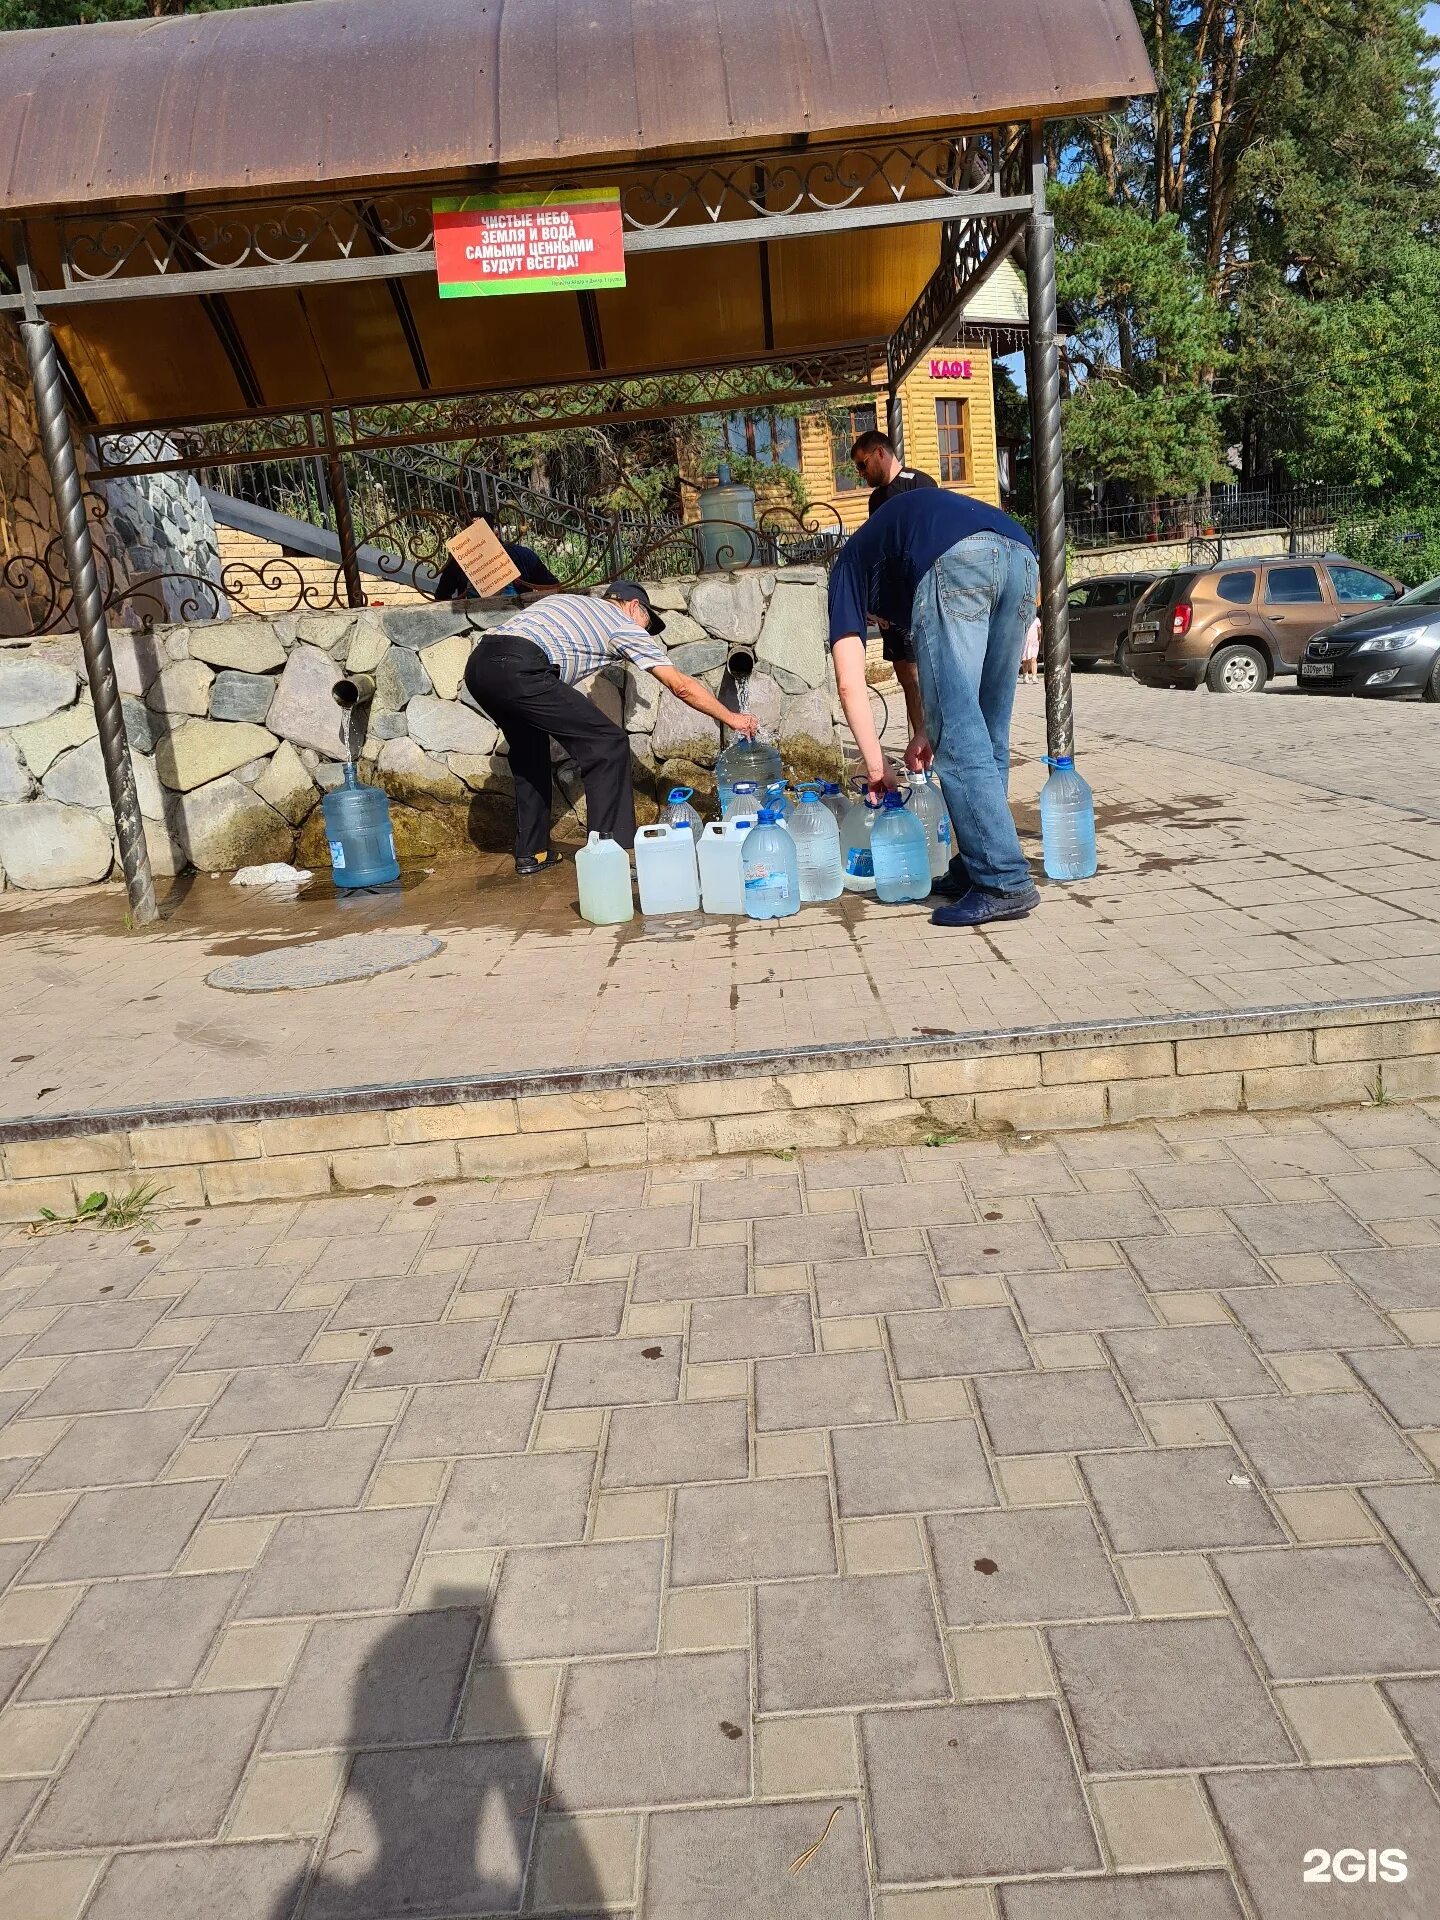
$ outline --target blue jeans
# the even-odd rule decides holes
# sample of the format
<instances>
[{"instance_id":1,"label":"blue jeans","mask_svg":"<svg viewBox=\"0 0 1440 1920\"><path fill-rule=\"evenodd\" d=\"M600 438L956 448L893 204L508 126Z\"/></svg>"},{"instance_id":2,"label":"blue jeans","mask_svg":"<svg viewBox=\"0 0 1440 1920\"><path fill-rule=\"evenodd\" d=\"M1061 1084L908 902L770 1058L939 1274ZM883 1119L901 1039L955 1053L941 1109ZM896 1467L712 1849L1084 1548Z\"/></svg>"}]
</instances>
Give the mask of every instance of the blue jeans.
<instances>
[{"instance_id":1,"label":"blue jeans","mask_svg":"<svg viewBox=\"0 0 1440 1920\"><path fill-rule=\"evenodd\" d=\"M982 532L962 540L942 555L922 579L915 593L912 632L921 694L934 762L955 831L957 855L972 883L997 892L1020 892L1031 886L1031 876L1008 805L1010 723L1024 638L1036 614L1038 564L1029 549L996 533Z\"/></svg>"}]
</instances>

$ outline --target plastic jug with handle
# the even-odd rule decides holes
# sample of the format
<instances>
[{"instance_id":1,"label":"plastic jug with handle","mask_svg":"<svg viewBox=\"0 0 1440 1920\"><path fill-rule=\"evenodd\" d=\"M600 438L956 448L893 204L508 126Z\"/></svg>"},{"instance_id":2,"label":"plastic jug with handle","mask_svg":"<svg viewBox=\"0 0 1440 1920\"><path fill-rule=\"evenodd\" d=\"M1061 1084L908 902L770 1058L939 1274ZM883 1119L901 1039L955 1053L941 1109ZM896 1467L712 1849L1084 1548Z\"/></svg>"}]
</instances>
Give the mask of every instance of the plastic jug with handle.
<instances>
[{"instance_id":1,"label":"plastic jug with handle","mask_svg":"<svg viewBox=\"0 0 1440 1920\"><path fill-rule=\"evenodd\" d=\"M728 821L707 823L702 831L698 848L702 908L705 914L739 916L745 913L742 855L744 841L757 822L757 815L739 815Z\"/></svg>"},{"instance_id":2,"label":"plastic jug with handle","mask_svg":"<svg viewBox=\"0 0 1440 1920\"><path fill-rule=\"evenodd\" d=\"M906 806L906 796L897 791L887 792L873 827L872 844L875 889L879 899L886 904L898 904L926 899L931 889L930 857L925 826Z\"/></svg>"},{"instance_id":3,"label":"plastic jug with handle","mask_svg":"<svg viewBox=\"0 0 1440 1920\"><path fill-rule=\"evenodd\" d=\"M849 805L838 782L828 781L821 784L821 802L836 820L838 826L842 824Z\"/></svg>"},{"instance_id":4,"label":"plastic jug with handle","mask_svg":"<svg viewBox=\"0 0 1440 1920\"><path fill-rule=\"evenodd\" d=\"M722 808L722 818L726 820L741 816L757 818L762 804L762 799L758 783L749 780L739 782L730 788Z\"/></svg>"},{"instance_id":5,"label":"plastic jug with handle","mask_svg":"<svg viewBox=\"0 0 1440 1920\"><path fill-rule=\"evenodd\" d=\"M1045 761L1053 769L1040 794L1044 868L1048 878L1059 881L1086 879L1096 874L1098 863L1093 797L1089 784L1076 772L1072 756L1059 756Z\"/></svg>"},{"instance_id":6,"label":"plastic jug with handle","mask_svg":"<svg viewBox=\"0 0 1440 1920\"><path fill-rule=\"evenodd\" d=\"M611 836L592 831L585 846L576 856L580 913L591 924L609 925L627 922L633 918L634 908L629 857Z\"/></svg>"},{"instance_id":7,"label":"plastic jug with handle","mask_svg":"<svg viewBox=\"0 0 1440 1920\"><path fill-rule=\"evenodd\" d=\"M794 841L772 809L761 809L758 822L747 835L742 848L745 914L758 920L786 917L798 912L801 902L797 854Z\"/></svg>"},{"instance_id":8,"label":"plastic jug with handle","mask_svg":"<svg viewBox=\"0 0 1440 1920\"><path fill-rule=\"evenodd\" d=\"M841 824L842 883L845 890L862 893L874 893L875 887L872 848L872 834L876 810L862 790L852 801Z\"/></svg>"},{"instance_id":9,"label":"plastic jug with handle","mask_svg":"<svg viewBox=\"0 0 1440 1920\"><path fill-rule=\"evenodd\" d=\"M688 828L651 824L636 831L635 864L642 913L659 915L697 911L700 905L697 857L694 837Z\"/></svg>"},{"instance_id":10,"label":"plastic jug with handle","mask_svg":"<svg viewBox=\"0 0 1440 1920\"><path fill-rule=\"evenodd\" d=\"M950 819L939 785L927 771L909 775L910 811L925 827L932 879L947 873L953 855L953 835Z\"/></svg>"},{"instance_id":11,"label":"plastic jug with handle","mask_svg":"<svg viewBox=\"0 0 1440 1920\"><path fill-rule=\"evenodd\" d=\"M785 824L796 846L802 904L836 899L842 891L842 879L839 828L829 810L824 806L820 788L815 784L801 785L799 803L791 809Z\"/></svg>"},{"instance_id":12,"label":"plastic jug with handle","mask_svg":"<svg viewBox=\"0 0 1440 1920\"><path fill-rule=\"evenodd\" d=\"M663 824L689 829L697 841L704 823L699 812L690 803L694 790L687 787L679 786L671 789L660 817Z\"/></svg>"}]
</instances>

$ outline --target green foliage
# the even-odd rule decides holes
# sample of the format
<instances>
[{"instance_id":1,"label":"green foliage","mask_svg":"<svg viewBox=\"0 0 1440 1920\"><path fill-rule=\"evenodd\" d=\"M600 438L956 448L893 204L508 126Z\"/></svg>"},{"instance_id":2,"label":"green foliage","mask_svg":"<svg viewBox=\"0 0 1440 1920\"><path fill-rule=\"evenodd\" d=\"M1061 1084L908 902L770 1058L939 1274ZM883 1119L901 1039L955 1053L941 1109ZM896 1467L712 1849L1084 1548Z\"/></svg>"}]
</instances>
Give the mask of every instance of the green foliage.
<instances>
[{"instance_id":1,"label":"green foliage","mask_svg":"<svg viewBox=\"0 0 1440 1920\"><path fill-rule=\"evenodd\" d=\"M1337 530L1338 549L1358 562L1391 574L1411 588L1440 577L1440 500L1432 495L1428 501L1414 506L1396 505L1375 513L1358 515Z\"/></svg>"},{"instance_id":2,"label":"green foliage","mask_svg":"<svg viewBox=\"0 0 1440 1920\"><path fill-rule=\"evenodd\" d=\"M1177 217L1153 221L1136 209L1111 202L1095 172L1088 172L1053 193L1059 245L1059 300L1074 316L1067 354L1077 378L1063 410L1067 444L1077 472L1127 482L1141 497L1192 491L1221 476L1222 440L1212 382L1224 359L1221 319Z\"/></svg>"},{"instance_id":3,"label":"green foliage","mask_svg":"<svg viewBox=\"0 0 1440 1920\"><path fill-rule=\"evenodd\" d=\"M134 20L152 17L233 9L252 5L273 4L276 0L0 0L0 31L62 27Z\"/></svg>"},{"instance_id":4,"label":"green foliage","mask_svg":"<svg viewBox=\"0 0 1440 1920\"><path fill-rule=\"evenodd\" d=\"M158 1196L167 1189L157 1183L141 1183L131 1187L123 1194L112 1196L103 1191L92 1192L79 1202L72 1213L62 1214L48 1208L41 1208L39 1217L29 1230L39 1232L85 1226L114 1231L140 1226L147 1218Z\"/></svg>"}]
</instances>

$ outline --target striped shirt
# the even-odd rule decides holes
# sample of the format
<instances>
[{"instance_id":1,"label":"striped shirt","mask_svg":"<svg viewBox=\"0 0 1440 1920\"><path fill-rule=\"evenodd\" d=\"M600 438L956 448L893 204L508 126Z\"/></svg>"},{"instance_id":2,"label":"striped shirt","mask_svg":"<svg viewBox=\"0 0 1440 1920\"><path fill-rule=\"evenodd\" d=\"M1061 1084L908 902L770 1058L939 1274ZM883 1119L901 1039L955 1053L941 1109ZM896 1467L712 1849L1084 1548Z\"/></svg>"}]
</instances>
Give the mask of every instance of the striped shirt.
<instances>
[{"instance_id":1,"label":"striped shirt","mask_svg":"<svg viewBox=\"0 0 1440 1920\"><path fill-rule=\"evenodd\" d=\"M617 604L589 595L555 594L508 618L494 633L523 638L538 646L559 669L561 680L572 686L591 676L618 657L646 671L669 663L665 646L636 625Z\"/></svg>"}]
</instances>

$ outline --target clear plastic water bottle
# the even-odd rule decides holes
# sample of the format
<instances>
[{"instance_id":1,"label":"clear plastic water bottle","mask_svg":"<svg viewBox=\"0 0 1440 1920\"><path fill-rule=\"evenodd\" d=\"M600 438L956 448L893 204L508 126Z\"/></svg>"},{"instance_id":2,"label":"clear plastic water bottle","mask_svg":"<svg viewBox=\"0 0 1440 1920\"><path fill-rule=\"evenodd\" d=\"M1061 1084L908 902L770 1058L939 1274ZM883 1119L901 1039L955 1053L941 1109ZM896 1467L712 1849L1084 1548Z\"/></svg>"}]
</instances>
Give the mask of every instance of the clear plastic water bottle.
<instances>
[{"instance_id":1,"label":"clear plastic water bottle","mask_svg":"<svg viewBox=\"0 0 1440 1920\"><path fill-rule=\"evenodd\" d=\"M768 741L738 737L717 757L716 772L722 816L726 813L734 788L740 784L753 784L758 793L783 776L783 765L778 750Z\"/></svg>"},{"instance_id":2,"label":"clear plastic water bottle","mask_svg":"<svg viewBox=\"0 0 1440 1920\"><path fill-rule=\"evenodd\" d=\"M338 888L371 888L393 883L400 877L388 800L381 790L359 783L353 762L344 765L343 784L323 799L323 814L334 883Z\"/></svg>"},{"instance_id":3,"label":"clear plastic water bottle","mask_svg":"<svg viewBox=\"0 0 1440 1920\"><path fill-rule=\"evenodd\" d=\"M744 910L748 917L764 920L785 917L798 912L801 902L797 849L794 840L770 808L760 812L758 824L747 835L742 848L742 870L744 881Z\"/></svg>"},{"instance_id":4,"label":"clear plastic water bottle","mask_svg":"<svg viewBox=\"0 0 1440 1920\"><path fill-rule=\"evenodd\" d=\"M845 890L860 893L874 893L875 885L872 851L872 832L877 811L862 790L850 804L841 823L842 883Z\"/></svg>"},{"instance_id":5,"label":"clear plastic water bottle","mask_svg":"<svg viewBox=\"0 0 1440 1920\"><path fill-rule=\"evenodd\" d=\"M926 831L931 876L936 879L948 871L953 852L953 839L949 817L940 789L926 771L909 775L910 808L914 817L920 820Z\"/></svg>"},{"instance_id":6,"label":"clear plastic water bottle","mask_svg":"<svg viewBox=\"0 0 1440 1920\"><path fill-rule=\"evenodd\" d=\"M823 782L821 788L821 802L832 814L838 825L842 824L849 806L839 784L835 782Z\"/></svg>"},{"instance_id":7,"label":"clear plastic water bottle","mask_svg":"<svg viewBox=\"0 0 1440 1920\"><path fill-rule=\"evenodd\" d=\"M698 811L689 804L694 790L677 786L670 791L666 805L661 814L662 823L676 827L688 828L698 841L704 823Z\"/></svg>"},{"instance_id":8,"label":"clear plastic water bottle","mask_svg":"<svg viewBox=\"0 0 1440 1920\"><path fill-rule=\"evenodd\" d=\"M1040 805L1045 873L1051 880L1070 881L1088 878L1096 874L1098 863L1093 797L1089 784L1077 773L1070 755L1045 759L1052 771L1040 795Z\"/></svg>"},{"instance_id":9,"label":"clear plastic water bottle","mask_svg":"<svg viewBox=\"0 0 1440 1920\"><path fill-rule=\"evenodd\" d=\"M582 918L595 925L621 924L634 918L634 908L629 857L611 836L592 831L585 847L576 855L576 869L579 889L579 905Z\"/></svg>"},{"instance_id":10,"label":"clear plastic water bottle","mask_svg":"<svg viewBox=\"0 0 1440 1920\"><path fill-rule=\"evenodd\" d=\"M928 839L923 822L906 808L906 796L896 791L887 792L871 833L875 887L878 898L887 905L924 900L932 890Z\"/></svg>"},{"instance_id":11,"label":"clear plastic water bottle","mask_svg":"<svg viewBox=\"0 0 1440 1920\"><path fill-rule=\"evenodd\" d=\"M802 904L816 903L837 898L842 890L842 877L839 829L834 817L824 805L819 785L801 785L799 802L791 811L785 824L796 846Z\"/></svg>"},{"instance_id":12,"label":"clear plastic water bottle","mask_svg":"<svg viewBox=\"0 0 1440 1920\"><path fill-rule=\"evenodd\" d=\"M737 782L730 787L722 809L722 818L727 821L742 816L758 817L761 804L760 788L756 781L746 780Z\"/></svg>"}]
</instances>

